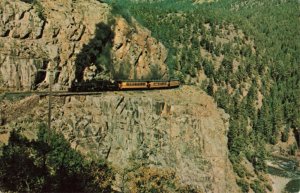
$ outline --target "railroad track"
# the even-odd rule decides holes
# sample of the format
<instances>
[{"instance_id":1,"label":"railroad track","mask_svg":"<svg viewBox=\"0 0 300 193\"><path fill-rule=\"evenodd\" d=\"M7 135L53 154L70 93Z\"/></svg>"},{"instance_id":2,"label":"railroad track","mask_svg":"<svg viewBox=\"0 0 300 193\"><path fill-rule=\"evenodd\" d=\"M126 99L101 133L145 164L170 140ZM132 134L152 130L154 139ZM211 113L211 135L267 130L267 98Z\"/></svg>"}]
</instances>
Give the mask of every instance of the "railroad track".
<instances>
[{"instance_id":1,"label":"railroad track","mask_svg":"<svg viewBox=\"0 0 300 193\"><path fill-rule=\"evenodd\" d=\"M26 91L24 92L4 92L0 93L0 95L4 96L13 95L33 95L46 96L50 95L55 96L63 96L80 95L95 95L104 94L102 93L107 91L88 92L77 92L59 91L51 91L53 92L45 91Z\"/></svg>"}]
</instances>

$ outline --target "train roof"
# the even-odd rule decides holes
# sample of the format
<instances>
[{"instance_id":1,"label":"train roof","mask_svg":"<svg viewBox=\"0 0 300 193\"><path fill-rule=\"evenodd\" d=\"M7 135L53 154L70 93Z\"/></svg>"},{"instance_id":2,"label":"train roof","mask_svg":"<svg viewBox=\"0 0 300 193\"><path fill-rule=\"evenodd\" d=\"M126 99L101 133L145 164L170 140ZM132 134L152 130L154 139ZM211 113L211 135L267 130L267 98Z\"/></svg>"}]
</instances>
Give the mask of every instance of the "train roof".
<instances>
[{"instance_id":1,"label":"train roof","mask_svg":"<svg viewBox=\"0 0 300 193\"><path fill-rule=\"evenodd\" d=\"M179 81L179 79L175 79L161 80L153 80L149 79L151 80L147 79L149 80L144 79L138 80L121 80L119 79L114 81L123 82L160 82L175 81Z\"/></svg>"}]
</instances>

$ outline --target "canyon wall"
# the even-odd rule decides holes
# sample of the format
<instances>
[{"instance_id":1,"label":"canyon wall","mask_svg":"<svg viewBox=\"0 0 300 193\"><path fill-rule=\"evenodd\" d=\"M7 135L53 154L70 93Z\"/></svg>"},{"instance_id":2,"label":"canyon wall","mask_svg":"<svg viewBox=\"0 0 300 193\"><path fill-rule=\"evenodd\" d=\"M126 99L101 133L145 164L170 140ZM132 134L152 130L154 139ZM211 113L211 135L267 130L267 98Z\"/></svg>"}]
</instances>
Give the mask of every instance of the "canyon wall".
<instances>
[{"instance_id":1,"label":"canyon wall","mask_svg":"<svg viewBox=\"0 0 300 193\"><path fill-rule=\"evenodd\" d=\"M75 1L69 0L60 0L54 1L48 0L38 1L38 3L26 3L19 0L15 1L4 0L0 2L0 89L25 90L42 89L48 86L50 78L54 83L54 90L66 90L74 80L79 81L91 79L136 78L147 78L152 76L154 70L159 72L161 77L167 78L168 74L168 69L165 63L167 52L165 48L162 44L152 37L150 31L144 28L132 19L129 23L123 18L111 15L111 9L108 5L95 0L79 0Z\"/></svg>"},{"instance_id":2,"label":"canyon wall","mask_svg":"<svg viewBox=\"0 0 300 193\"><path fill-rule=\"evenodd\" d=\"M136 168L148 167L154 171L163 170L173 170L181 185L192 187L201 192L239 192L228 156L227 135L229 116L222 110L217 108L216 103L200 89L192 86L183 86L179 89L156 91L122 92L106 92L97 95L83 96L52 96L51 128L64 134L73 147L89 157L93 157L109 161L117 173L114 184L114 190L133 193L131 181L137 172ZM42 0L32 4L18 0L14 1L2 0L0 4L0 90L41 90L47 88L52 78L54 90L66 90L75 81L82 81L92 79L111 79L116 78L133 79L168 78L168 68L165 62L168 52L163 45L151 36L151 32L140 25L132 18L128 20L111 14L111 8L105 4L95 0ZM44 96L17 97L10 95L0 94L0 142L6 142L11 129L19 127L28 138L35 138L37 125L48 122L48 98Z\"/></svg>"},{"instance_id":3,"label":"canyon wall","mask_svg":"<svg viewBox=\"0 0 300 193\"><path fill-rule=\"evenodd\" d=\"M181 184L195 188L201 192L238 192L231 164L228 158L227 135L229 116L223 110L218 109L212 98L196 87L184 86L179 89L172 90L129 92L109 92L99 95L83 96L53 97L51 127L60 132L71 142L72 147L89 156L106 160L111 163L117 172L116 180L114 186L116 190L130 192L130 186L125 179L133 173L137 172L136 167L148 167L161 170L168 169L175 172ZM7 105L13 112L8 110L3 113L6 118L6 128L16 127L21 128L35 128L39 122L47 122L48 114L48 103L47 98L41 98L33 96L11 106ZM29 135L35 131L26 129ZM30 112L25 104L30 105Z\"/></svg>"}]
</instances>

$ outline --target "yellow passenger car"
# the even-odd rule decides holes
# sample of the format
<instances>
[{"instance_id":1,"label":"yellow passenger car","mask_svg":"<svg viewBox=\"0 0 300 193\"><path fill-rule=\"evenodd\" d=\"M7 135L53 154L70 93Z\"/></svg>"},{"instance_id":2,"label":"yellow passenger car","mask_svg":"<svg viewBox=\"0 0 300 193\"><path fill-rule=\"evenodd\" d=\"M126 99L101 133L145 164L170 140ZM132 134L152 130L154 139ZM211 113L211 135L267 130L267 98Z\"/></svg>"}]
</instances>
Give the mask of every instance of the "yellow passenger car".
<instances>
[{"instance_id":1,"label":"yellow passenger car","mask_svg":"<svg viewBox=\"0 0 300 193\"><path fill-rule=\"evenodd\" d=\"M169 81L163 81L165 82L161 81L152 81L147 84L149 84L149 88L154 89L155 89L158 88L156 89L163 88L168 88L169 86Z\"/></svg>"},{"instance_id":2,"label":"yellow passenger car","mask_svg":"<svg viewBox=\"0 0 300 193\"><path fill-rule=\"evenodd\" d=\"M180 81L178 80L170 80L169 83L169 87L172 88L179 87L180 85Z\"/></svg>"},{"instance_id":3,"label":"yellow passenger car","mask_svg":"<svg viewBox=\"0 0 300 193\"><path fill-rule=\"evenodd\" d=\"M121 81L123 82L119 82L119 89L121 90L140 89L147 89L148 87L148 86L147 82L131 81L133 82L127 81Z\"/></svg>"}]
</instances>

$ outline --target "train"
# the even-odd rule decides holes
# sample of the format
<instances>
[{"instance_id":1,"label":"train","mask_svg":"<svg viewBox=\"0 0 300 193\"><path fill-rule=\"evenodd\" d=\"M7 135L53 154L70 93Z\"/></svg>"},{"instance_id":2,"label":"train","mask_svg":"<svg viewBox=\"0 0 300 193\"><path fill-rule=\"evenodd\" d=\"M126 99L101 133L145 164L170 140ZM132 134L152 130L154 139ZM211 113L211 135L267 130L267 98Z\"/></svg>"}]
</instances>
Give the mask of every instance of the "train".
<instances>
[{"instance_id":1,"label":"train","mask_svg":"<svg viewBox=\"0 0 300 193\"><path fill-rule=\"evenodd\" d=\"M176 88L180 86L180 81L177 79L171 79L169 80L92 80L80 82L74 82L69 89L70 92L88 92L105 91L109 91L128 90L146 90L161 89L165 89Z\"/></svg>"}]
</instances>

